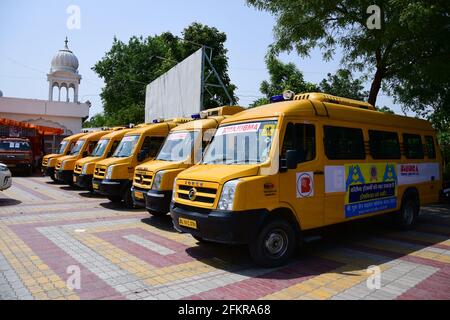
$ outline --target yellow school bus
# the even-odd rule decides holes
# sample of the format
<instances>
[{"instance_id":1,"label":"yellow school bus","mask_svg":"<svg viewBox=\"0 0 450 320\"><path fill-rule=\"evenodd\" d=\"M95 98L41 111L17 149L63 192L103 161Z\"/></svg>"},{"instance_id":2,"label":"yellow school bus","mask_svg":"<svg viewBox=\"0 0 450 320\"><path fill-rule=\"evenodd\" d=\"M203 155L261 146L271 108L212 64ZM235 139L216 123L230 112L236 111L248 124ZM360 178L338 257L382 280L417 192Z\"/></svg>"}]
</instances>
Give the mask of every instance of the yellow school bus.
<instances>
[{"instance_id":1,"label":"yellow school bus","mask_svg":"<svg viewBox=\"0 0 450 320\"><path fill-rule=\"evenodd\" d=\"M134 129L126 129L122 127L116 127L118 128L113 128L113 132L107 134L102 137L98 142L94 150L91 155L85 158L80 159L75 163L75 167L73 176L73 180L74 184L83 189L92 191L92 181L94 172L95 164L100 161L104 159L108 158L112 156L124 135Z\"/></svg>"},{"instance_id":2,"label":"yellow school bus","mask_svg":"<svg viewBox=\"0 0 450 320\"><path fill-rule=\"evenodd\" d=\"M155 159L137 166L135 171L132 190L134 205L138 207L145 207L152 215L159 216L165 215L169 212L172 193L173 182L177 174L201 160L202 151L208 144L218 126L225 118L245 110L241 107L237 106L224 106L203 111L197 115L193 115L193 119L199 119L178 126L172 129Z\"/></svg>"},{"instance_id":3,"label":"yellow school bus","mask_svg":"<svg viewBox=\"0 0 450 320\"><path fill-rule=\"evenodd\" d=\"M291 257L301 239L302 231L390 212L400 228L407 229L414 225L421 205L437 202L443 185L441 155L434 130L428 121L380 112L368 103L319 93L306 93L295 96L293 100L279 102L247 110L222 122L204 155L202 162L180 173L175 180L171 213L175 229L192 234L196 239L215 242L248 244L250 255L258 264L271 267L283 264Z\"/></svg>"},{"instance_id":4,"label":"yellow school bus","mask_svg":"<svg viewBox=\"0 0 450 320\"><path fill-rule=\"evenodd\" d=\"M58 153L54 154L49 154L43 157L42 163L42 167L41 169L44 176L48 176L54 181L56 180L55 175L55 168L57 160L60 157L66 156L70 152L77 141L87 133L79 133L67 137L62 140L60 144Z\"/></svg>"},{"instance_id":5,"label":"yellow school bus","mask_svg":"<svg viewBox=\"0 0 450 320\"><path fill-rule=\"evenodd\" d=\"M156 120L151 124L143 125L138 128L127 133L122 139L112 157L103 160L96 163L94 171L94 178L92 181L92 185L94 192L105 196L112 202L122 202L128 208L133 208L133 201L131 193L131 189L134 172L136 166L154 158L159 150L170 130L180 124L191 120L180 118L160 122Z\"/></svg>"},{"instance_id":6,"label":"yellow school bus","mask_svg":"<svg viewBox=\"0 0 450 320\"><path fill-rule=\"evenodd\" d=\"M68 185L73 186L74 185L73 178L73 173L76 161L82 158L89 156L95 148L98 141L105 135L111 132L110 130L102 130L89 133L81 137L76 143L68 155L58 158L55 169L55 177L57 181Z\"/></svg>"}]
</instances>

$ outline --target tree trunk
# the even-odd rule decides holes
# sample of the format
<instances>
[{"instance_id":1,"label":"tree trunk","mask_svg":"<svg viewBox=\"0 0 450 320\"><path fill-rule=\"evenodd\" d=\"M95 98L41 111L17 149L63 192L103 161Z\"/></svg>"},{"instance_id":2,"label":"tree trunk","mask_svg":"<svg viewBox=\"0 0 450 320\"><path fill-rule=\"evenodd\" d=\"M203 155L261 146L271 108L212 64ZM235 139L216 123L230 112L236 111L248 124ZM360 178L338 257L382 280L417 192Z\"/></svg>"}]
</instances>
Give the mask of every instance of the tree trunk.
<instances>
[{"instance_id":1,"label":"tree trunk","mask_svg":"<svg viewBox=\"0 0 450 320\"><path fill-rule=\"evenodd\" d=\"M376 63L376 71L371 87L368 102L374 106L375 106L378 94L380 90L382 81L384 76L385 69L383 64L383 60L382 53L381 49L377 49L375 53Z\"/></svg>"},{"instance_id":2,"label":"tree trunk","mask_svg":"<svg viewBox=\"0 0 450 320\"><path fill-rule=\"evenodd\" d=\"M376 71L375 76L372 82L368 100L369 103L374 106L376 105L377 97L380 90L384 72L383 68L378 67Z\"/></svg>"}]
</instances>

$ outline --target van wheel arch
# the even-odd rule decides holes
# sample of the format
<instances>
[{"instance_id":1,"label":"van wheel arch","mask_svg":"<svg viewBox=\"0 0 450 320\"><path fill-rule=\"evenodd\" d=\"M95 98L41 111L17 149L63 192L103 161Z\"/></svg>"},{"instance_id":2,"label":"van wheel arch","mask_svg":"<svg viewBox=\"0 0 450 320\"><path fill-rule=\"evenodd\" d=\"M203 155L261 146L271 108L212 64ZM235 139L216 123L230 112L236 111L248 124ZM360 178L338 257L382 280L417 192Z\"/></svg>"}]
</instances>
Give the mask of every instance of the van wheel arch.
<instances>
[{"instance_id":1,"label":"van wheel arch","mask_svg":"<svg viewBox=\"0 0 450 320\"><path fill-rule=\"evenodd\" d=\"M271 220L274 219L280 218L287 221L293 225L297 235L298 239L301 239L301 225L294 213L290 208L285 207L281 207L270 211L266 218L263 222L263 226Z\"/></svg>"}]
</instances>

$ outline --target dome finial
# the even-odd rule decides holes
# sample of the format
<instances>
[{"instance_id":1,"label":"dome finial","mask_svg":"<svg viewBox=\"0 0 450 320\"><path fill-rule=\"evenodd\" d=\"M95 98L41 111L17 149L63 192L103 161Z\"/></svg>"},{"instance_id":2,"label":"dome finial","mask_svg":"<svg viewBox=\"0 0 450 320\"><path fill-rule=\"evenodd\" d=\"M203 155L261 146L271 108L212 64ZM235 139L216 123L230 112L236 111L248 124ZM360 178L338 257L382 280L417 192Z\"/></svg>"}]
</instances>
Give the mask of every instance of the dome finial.
<instances>
[{"instance_id":1,"label":"dome finial","mask_svg":"<svg viewBox=\"0 0 450 320\"><path fill-rule=\"evenodd\" d=\"M65 41L65 49L69 50L68 49L68 37L66 36L64 43Z\"/></svg>"}]
</instances>

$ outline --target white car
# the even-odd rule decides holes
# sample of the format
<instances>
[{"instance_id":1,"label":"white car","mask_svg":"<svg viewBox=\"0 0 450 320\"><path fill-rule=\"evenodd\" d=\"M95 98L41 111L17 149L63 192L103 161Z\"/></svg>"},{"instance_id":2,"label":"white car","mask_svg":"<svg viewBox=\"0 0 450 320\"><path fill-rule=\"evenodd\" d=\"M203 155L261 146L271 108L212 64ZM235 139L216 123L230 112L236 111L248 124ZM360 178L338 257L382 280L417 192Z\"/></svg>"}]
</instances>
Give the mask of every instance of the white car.
<instances>
[{"instance_id":1,"label":"white car","mask_svg":"<svg viewBox=\"0 0 450 320\"><path fill-rule=\"evenodd\" d=\"M10 171L6 165L1 163L0 164L0 191L6 190L7 189L11 187L12 183L12 176Z\"/></svg>"}]
</instances>

